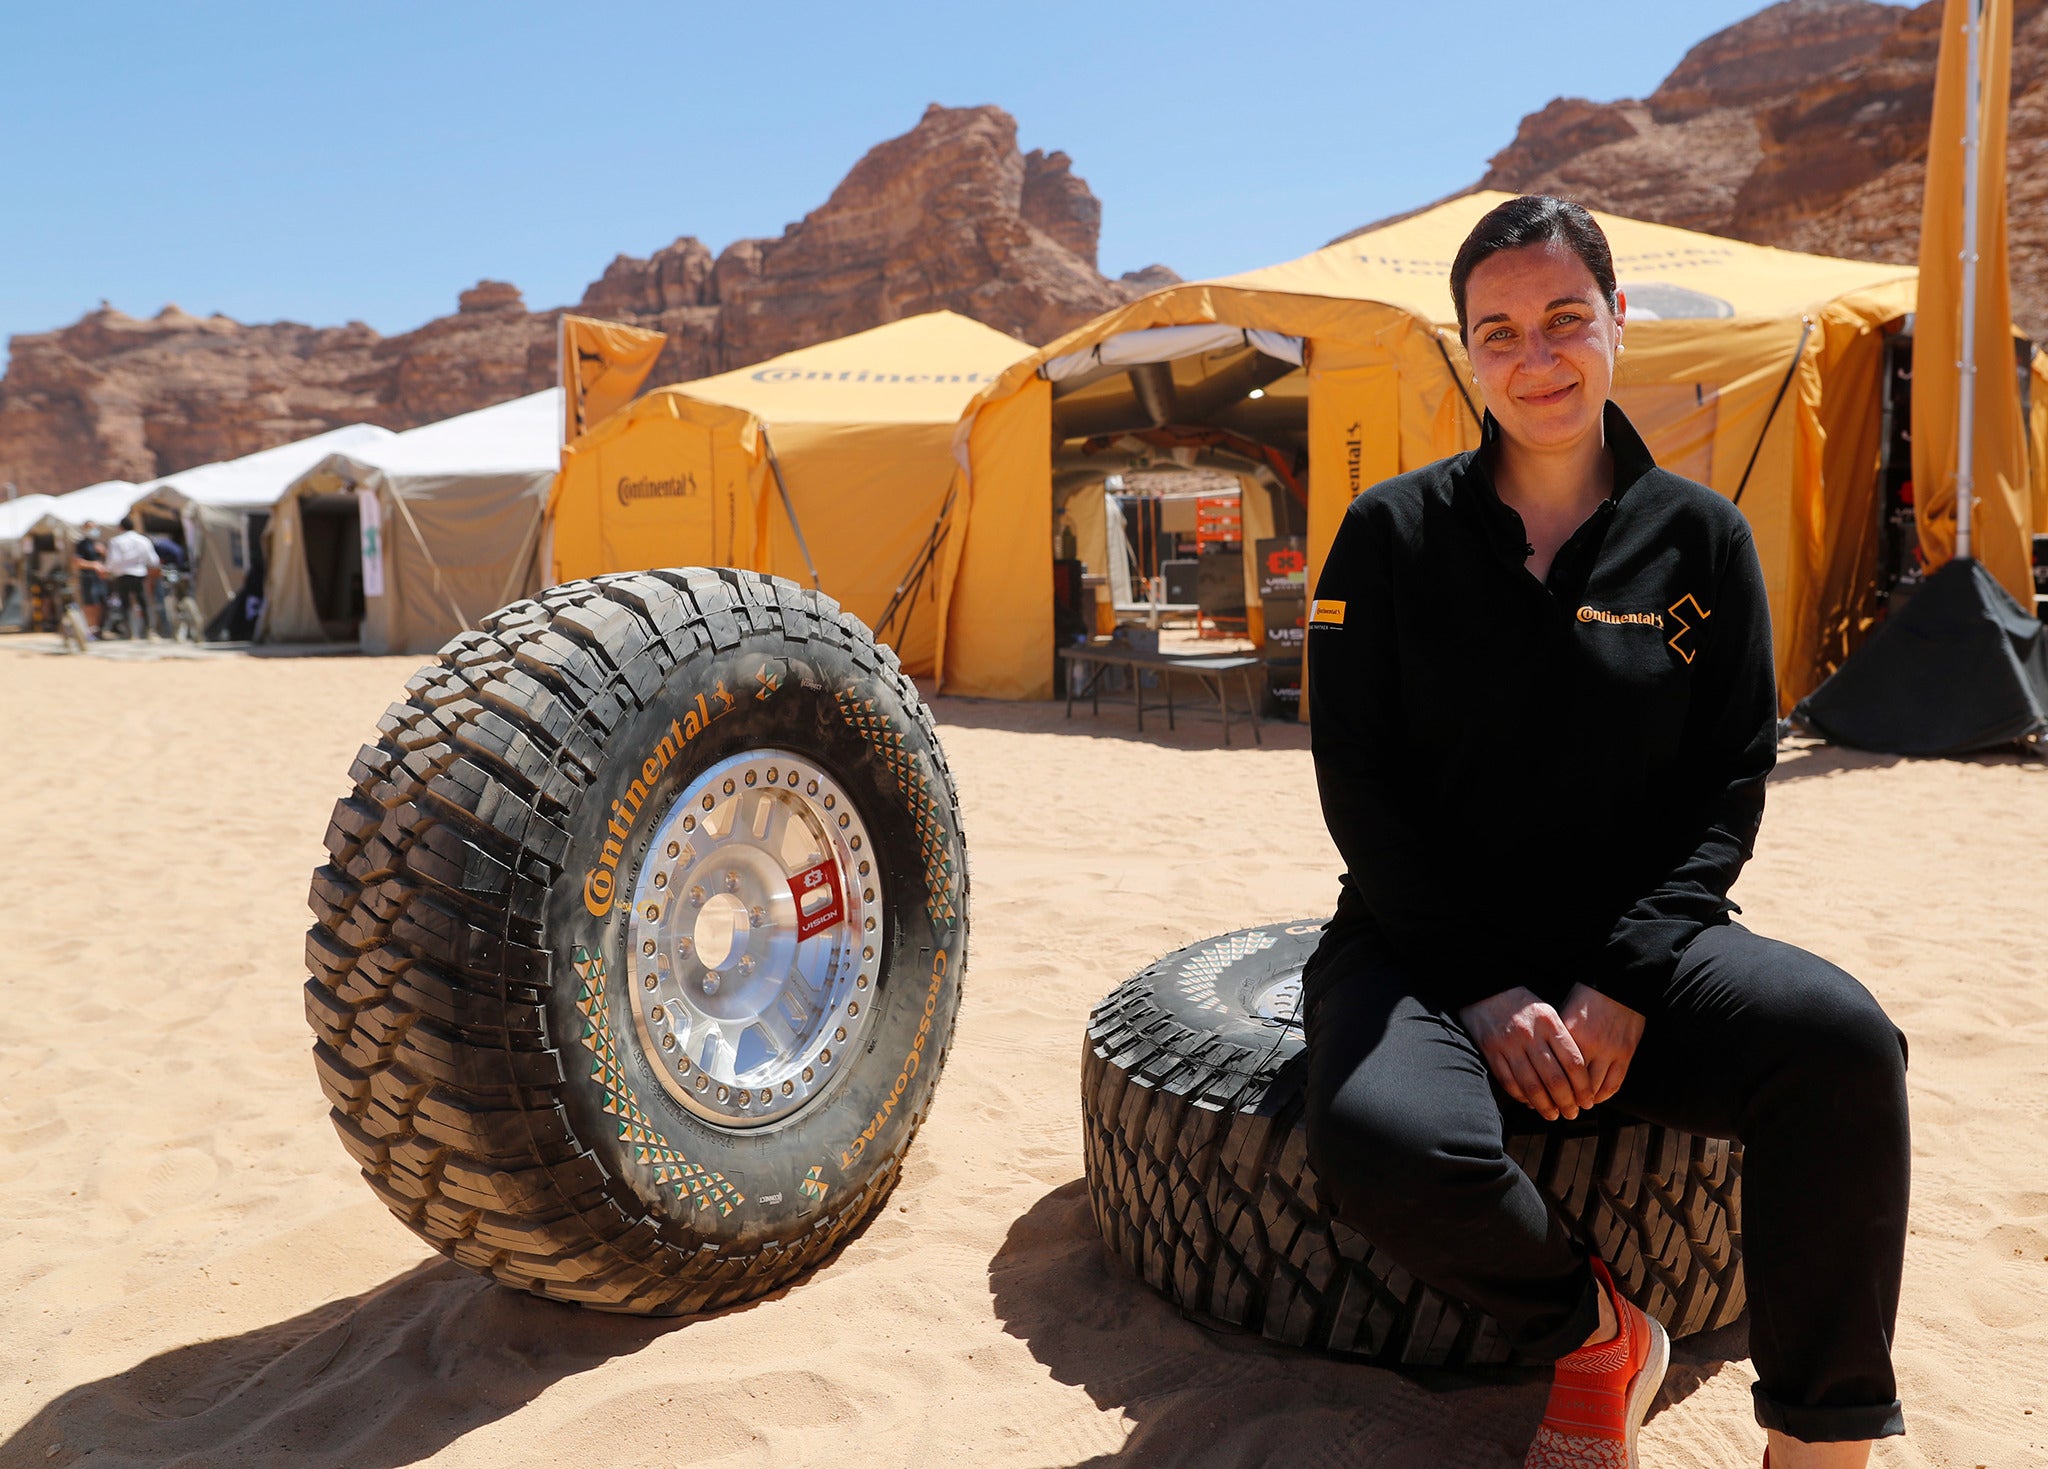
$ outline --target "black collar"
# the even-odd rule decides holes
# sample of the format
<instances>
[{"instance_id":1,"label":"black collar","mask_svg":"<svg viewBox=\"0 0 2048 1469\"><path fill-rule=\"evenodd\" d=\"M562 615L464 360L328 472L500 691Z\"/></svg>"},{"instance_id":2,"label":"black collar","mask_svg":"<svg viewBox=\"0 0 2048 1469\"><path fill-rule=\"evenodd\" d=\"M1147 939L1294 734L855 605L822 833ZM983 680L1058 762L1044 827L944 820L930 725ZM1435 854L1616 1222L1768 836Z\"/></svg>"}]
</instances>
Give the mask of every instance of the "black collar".
<instances>
[{"instance_id":1,"label":"black collar","mask_svg":"<svg viewBox=\"0 0 2048 1469\"><path fill-rule=\"evenodd\" d=\"M1524 524L1519 514L1500 499L1491 467L1501 441L1501 429L1489 410L1482 419L1482 446L1466 455L1455 478L1464 492L1458 496L1478 515L1490 540L1517 566L1529 555ZM1603 514L1609 514L1632 486L1657 466L1640 434L1619 407L1610 399L1603 407L1604 440L1613 460L1613 486Z\"/></svg>"}]
</instances>

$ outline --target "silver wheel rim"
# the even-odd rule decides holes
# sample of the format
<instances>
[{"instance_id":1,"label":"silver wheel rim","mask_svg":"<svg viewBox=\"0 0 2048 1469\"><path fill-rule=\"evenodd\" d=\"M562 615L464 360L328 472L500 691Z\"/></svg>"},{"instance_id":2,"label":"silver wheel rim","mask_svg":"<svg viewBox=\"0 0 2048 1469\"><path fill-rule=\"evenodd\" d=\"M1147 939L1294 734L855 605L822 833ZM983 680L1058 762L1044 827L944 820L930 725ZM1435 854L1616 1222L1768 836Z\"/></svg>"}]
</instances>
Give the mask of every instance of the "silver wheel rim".
<instances>
[{"instance_id":1,"label":"silver wheel rim","mask_svg":"<svg viewBox=\"0 0 2048 1469\"><path fill-rule=\"evenodd\" d=\"M1294 966L1270 980L1254 998L1249 1008L1255 1018L1284 1025L1298 1022L1302 996L1302 969Z\"/></svg>"},{"instance_id":2,"label":"silver wheel rim","mask_svg":"<svg viewBox=\"0 0 2048 1469\"><path fill-rule=\"evenodd\" d=\"M820 1095L862 1042L880 965L884 892L867 827L843 787L812 759L783 749L761 749L722 760L695 779L664 815L636 879L627 934L631 1007L646 1056L667 1091L690 1111L720 1126L750 1129L792 1117Z\"/></svg>"}]
</instances>

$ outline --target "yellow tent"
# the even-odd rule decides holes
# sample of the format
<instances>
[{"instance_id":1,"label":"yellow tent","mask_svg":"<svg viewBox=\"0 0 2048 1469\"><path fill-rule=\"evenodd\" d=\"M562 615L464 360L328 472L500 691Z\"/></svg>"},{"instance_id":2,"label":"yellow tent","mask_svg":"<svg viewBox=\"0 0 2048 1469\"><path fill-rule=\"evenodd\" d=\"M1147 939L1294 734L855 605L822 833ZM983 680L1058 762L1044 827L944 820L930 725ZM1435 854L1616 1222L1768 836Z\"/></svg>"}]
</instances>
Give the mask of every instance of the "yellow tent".
<instances>
[{"instance_id":1,"label":"yellow tent","mask_svg":"<svg viewBox=\"0 0 2048 1469\"><path fill-rule=\"evenodd\" d=\"M550 505L554 579L671 564L739 564L811 582L884 634L912 673L930 673L936 644L936 542L953 472L952 436L967 402L1032 350L1028 345L955 313L942 311L912 317L721 375L649 391L567 446ZM889 628L878 626L901 586L907 591Z\"/></svg>"},{"instance_id":2,"label":"yellow tent","mask_svg":"<svg viewBox=\"0 0 2048 1469\"><path fill-rule=\"evenodd\" d=\"M1508 195L1468 195L1276 267L1160 291L1090 322L1013 367L962 416L955 516L964 526L944 547L940 672L947 692L1006 698L1045 697L1050 691L1052 605L1050 488L1056 472L1117 472L1134 458L1177 450L1179 462L1240 462L1253 448L1295 457L1307 467L1311 579L1352 496L1381 479L1477 444L1477 419L1447 283L1456 248L1479 217ZM1873 615L1866 591L1875 568L1883 329L1913 310L1915 270L1804 255L1602 214L1631 317L1615 395L1664 463L1738 500L1754 527L1773 607L1782 698L1788 707L1857 641Z\"/></svg>"}]
</instances>

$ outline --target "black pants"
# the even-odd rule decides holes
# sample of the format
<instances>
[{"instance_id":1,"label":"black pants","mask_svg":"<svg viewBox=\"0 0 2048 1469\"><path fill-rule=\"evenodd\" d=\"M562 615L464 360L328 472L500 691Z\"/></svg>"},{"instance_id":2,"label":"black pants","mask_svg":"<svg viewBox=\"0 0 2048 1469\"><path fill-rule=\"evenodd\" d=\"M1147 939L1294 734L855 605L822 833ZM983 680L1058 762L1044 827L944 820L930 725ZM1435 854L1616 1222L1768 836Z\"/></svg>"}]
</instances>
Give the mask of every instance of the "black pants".
<instances>
[{"instance_id":1,"label":"black pants","mask_svg":"<svg viewBox=\"0 0 2048 1469\"><path fill-rule=\"evenodd\" d=\"M148 606L145 578L139 575L123 575L113 578L109 606L124 608L127 635L131 640L146 637L149 631Z\"/></svg>"},{"instance_id":2,"label":"black pants","mask_svg":"<svg viewBox=\"0 0 2048 1469\"><path fill-rule=\"evenodd\" d=\"M1855 978L1814 955L1731 924L1707 929L1686 949L1663 1002L1653 1011L1614 1107L1650 1122L1743 1143L1743 1241L1758 1422L1809 1442L1861 1440L1904 1432L1889 1355L1899 1295L1910 1170L1904 1038ZM1452 1014L1417 998L1415 976L1371 935L1326 935L1306 975L1309 1157L1342 1218L1420 1279L1495 1316L1521 1350L1543 1358L1568 1353L1593 1331L1598 1306L1584 1248L1553 1216L1534 1183L1503 1152L1503 1110L1535 1117L1493 1086L1483 1056Z\"/></svg>"}]
</instances>

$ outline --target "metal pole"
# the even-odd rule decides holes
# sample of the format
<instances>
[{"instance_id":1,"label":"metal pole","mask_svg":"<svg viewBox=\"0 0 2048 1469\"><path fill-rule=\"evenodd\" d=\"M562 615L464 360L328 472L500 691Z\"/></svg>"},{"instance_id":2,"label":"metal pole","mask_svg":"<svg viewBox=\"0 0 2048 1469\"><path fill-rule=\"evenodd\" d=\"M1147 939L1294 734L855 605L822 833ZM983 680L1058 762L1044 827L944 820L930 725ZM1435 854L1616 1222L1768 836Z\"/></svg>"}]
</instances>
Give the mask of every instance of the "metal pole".
<instances>
[{"instance_id":1,"label":"metal pole","mask_svg":"<svg viewBox=\"0 0 2048 1469\"><path fill-rule=\"evenodd\" d=\"M1981 17L1984 0L1968 0L1965 27L1966 49L1966 112L1964 136L1964 239L1962 249L1960 364L1956 498L1955 558L1965 560L1971 557L1975 399L1977 388L1976 339L1977 270L1979 253L1981 90Z\"/></svg>"}]
</instances>

